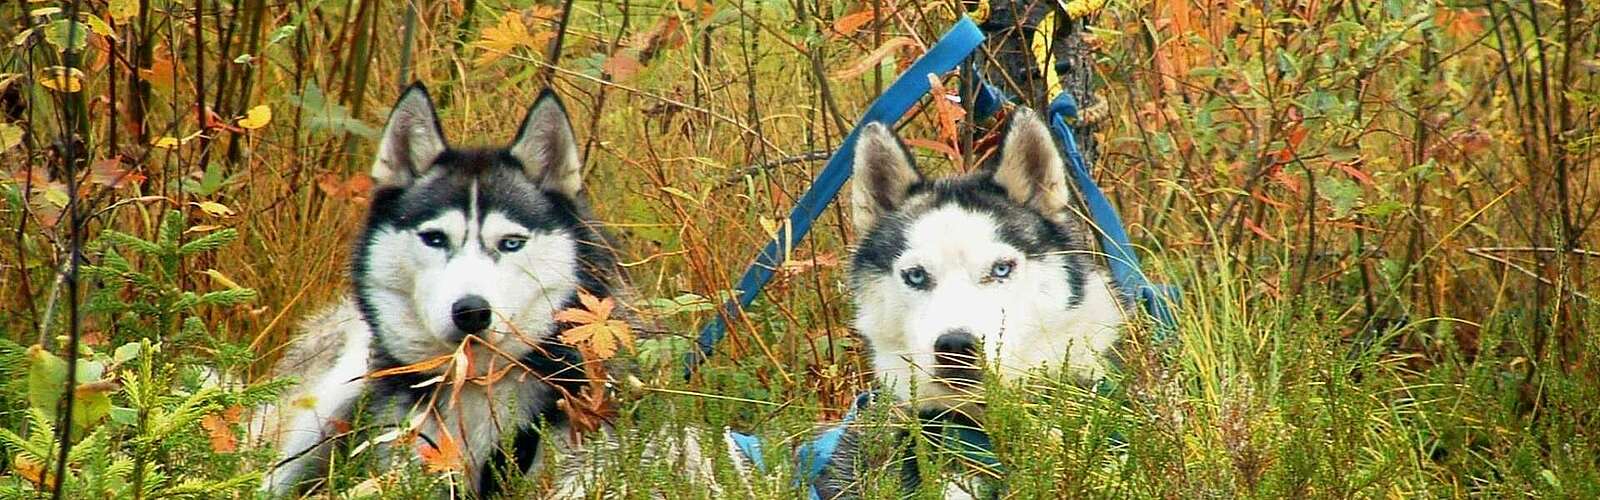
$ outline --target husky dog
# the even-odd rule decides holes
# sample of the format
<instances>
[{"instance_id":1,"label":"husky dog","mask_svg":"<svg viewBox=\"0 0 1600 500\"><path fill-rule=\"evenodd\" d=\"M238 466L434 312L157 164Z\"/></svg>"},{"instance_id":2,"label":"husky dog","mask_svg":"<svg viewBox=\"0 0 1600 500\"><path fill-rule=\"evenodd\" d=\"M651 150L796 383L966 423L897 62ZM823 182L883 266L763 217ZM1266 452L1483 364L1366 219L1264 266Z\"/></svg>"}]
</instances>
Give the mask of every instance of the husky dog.
<instances>
[{"instance_id":1,"label":"husky dog","mask_svg":"<svg viewBox=\"0 0 1600 500\"><path fill-rule=\"evenodd\" d=\"M953 418L977 424L983 408L975 393L981 385L981 365L1007 380L1036 370L1065 371L1083 383L1098 379L1107 371L1127 306L1106 271L1093 256L1087 224L1071 209L1072 193L1065 177L1064 161L1047 126L1033 111L1023 108L1013 115L997 158L973 174L930 180L918 172L908 151L888 127L878 122L866 125L855 147L852 196L854 224L862 238L852 257L850 277L855 305L854 329L868 342L881 396L891 397L922 418ZM851 497L856 467L863 466L858 430L849 431L816 486L822 498ZM965 496L946 487L949 497Z\"/></svg>"},{"instance_id":2,"label":"husky dog","mask_svg":"<svg viewBox=\"0 0 1600 500\"><path fill-rule=\"evenodd\" d=\"M453 149L443 137L431 99L423 85L413 84L398 100L385 127L371 175L375 184L369 216L352 258L353 296L310 320L273 371L302 380L294 392L256 418L254 429L277 441L282 458L261 487L273 495L289 494L314 478L326 463L332 441L346 433L350 421L380 427L373 435L416 432L411 445L419 449L448 441L460 451L466 490L485 496L499 489L498 477L517 475L533 467L540 445L539 424L564 427L565 417L555 403L565 393L576 393L583 377L576 351L555 341L557 311L578 305L580 292L607 298L622 286L610 243L594 225L585 201L577 143L564 107L553 93L545 90L528 112L515 139L507 148ZM383 446L384 457L405 457L410 451L398 444ZM410 365L430 368L382 376L368 375ZM428 363L460 352L449 364ZM501 442L515 443L510 454Z\"/></svg>"}]
</instances>

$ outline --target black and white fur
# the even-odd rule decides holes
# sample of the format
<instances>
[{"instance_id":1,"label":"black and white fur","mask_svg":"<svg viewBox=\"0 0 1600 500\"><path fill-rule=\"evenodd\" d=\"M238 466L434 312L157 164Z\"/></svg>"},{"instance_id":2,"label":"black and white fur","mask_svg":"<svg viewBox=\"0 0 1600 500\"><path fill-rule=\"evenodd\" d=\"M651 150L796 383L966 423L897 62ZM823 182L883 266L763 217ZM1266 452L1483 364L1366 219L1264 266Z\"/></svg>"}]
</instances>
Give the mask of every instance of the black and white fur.
<instances>
[{"instance_id":1,"label":"black and white fur","mask_svg":"<svg viewBox=\"0 0 1600 500\"><path fill-rule=\"evenodd\" d=\"M276 374L300 378L301 384L279 404L260 413L254 429L277 443L282 460L265 478L261 488L274 496L293 493L319 477L337 433L334 422L359 420L383 429L415 429L421 435L412 446L424 446L448 433L460 447L466 466L464 490L488 495L498 488L497 476L522 473L534 466L541 441L539 424L565 427L552 383L564 383L574 393L583 376L576 351L555 341L555 312L575 305L580 290L605 298L620 286L615 254L586 208L577 142L564 107L552 92L543 92L528 112L513 142L503 148L456 149L447 144L427 90L416 83L399 98L385 128L371 172L375 185L370 212L352 258L353 296L311 319L275 368ZM452 388L435 380L443 370L367 379L366 374L455 353L468 336L474 336L522 364L492 386L466 383L453 404L447 394ZM480 345L473 349L475 376L502 370L516 364ZM386 446L385 454L402 459L412 451ZM429 406L439 418L417 419ZM500 446L507 439L516 445L509 451Z\"/></svg>"},{"instance_id":2,"label":"black and white fur","mask_svg":"<svg viewBox=\"0 0 1600 500\"><path fill-rule=\"evenodd\" d=\"M1072 193L1065 176L1064 161L1046 124L1032 110L1020 109L1013 116L996 160L972 174L936 179L925 178L915 167L912 156L889 128L879 122L866 125L855 147L852 198L854 224L862 238L853 254L850 275L855 311L853 327L868 342L879 391L923 418L957 418L981 425L981 366L994 371L1005 381L1038 371L1064 371L1086 384L1103 376L1110 365L1126 307L1107 272L1094 257L1087 225L1071 208ZM823 498L851 497L858 478L854 471L872 465L858 444L862 435L847 435L817 486ZM947 497L960 498L967 495L953 484L946 484Z\"/></svg>"}]
</instances>

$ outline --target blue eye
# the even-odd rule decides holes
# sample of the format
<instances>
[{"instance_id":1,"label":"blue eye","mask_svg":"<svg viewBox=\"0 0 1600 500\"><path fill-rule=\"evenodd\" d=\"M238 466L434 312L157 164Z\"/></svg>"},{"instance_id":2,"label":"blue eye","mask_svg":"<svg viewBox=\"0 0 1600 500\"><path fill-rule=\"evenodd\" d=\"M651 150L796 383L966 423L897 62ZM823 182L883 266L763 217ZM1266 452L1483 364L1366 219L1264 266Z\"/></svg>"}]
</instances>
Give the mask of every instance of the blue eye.
<instances>
[{"instance_id":1,"label":"blue eye","mask_svg":"<svg viewBox=\"0 0 1600 500\"><path fill-rule=\"evenodd\" d=\"M444 232L436 230L430 230L419 233L419 237L424 245L433 248L446 248L449 243L448 237Z\"/></svg>"},{"instance_id":2,"label":"blue eye","mask_svg":"<svg viewBox=\"0 0 1600 500\"><path fill-rule=\"evenodd\" d=\"M498 251L505 253L510 253L519 251L524 247L527 240L523 237L504 237L497 244Z\"/></svg>"},{"instance_id":3,"label":"blue eye","mask_svg":"<svg viewBox=\"0 0 1600 500\"><path fill-rule=\"evenodd\" d=\"M920 266L916 266L901 271L901 276L906 285L912 288L922 290L929 288L930 284L930 279L924 268Z\"/></svg>"},{"instance_id":4,"label":"blue eye","mask_svg":"<svg viewBox=\"0 0 1600 500\"><path fill-rule=\"evenodd\" d=\"M1006 278L1011 274L1015 267L1015 261L1007 259L995 262L992 266L990 272L990 277L998 279L1002 279Z\"/></svg>"}]
</instances>

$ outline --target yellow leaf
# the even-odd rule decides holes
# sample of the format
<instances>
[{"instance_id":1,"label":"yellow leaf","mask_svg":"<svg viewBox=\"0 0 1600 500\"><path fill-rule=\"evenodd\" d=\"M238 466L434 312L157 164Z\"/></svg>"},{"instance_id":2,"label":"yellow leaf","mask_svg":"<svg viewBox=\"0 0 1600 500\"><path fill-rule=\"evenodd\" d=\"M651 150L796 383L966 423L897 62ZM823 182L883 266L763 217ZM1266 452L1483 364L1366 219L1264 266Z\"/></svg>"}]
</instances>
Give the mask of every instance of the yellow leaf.
<instances>
[{"instance_id":1,"label":"yellow leaf","mask_svg":"<svg viewBox=\"0 0 1600 500\"><path fill-rule=\"evenodd\" d=\"M242 128L250 130L254 130L259 129L267 125L272 120L272 112L269 106L263 104L251 108L247 113L246 116L238 121L238 125Z\"/></svg>"},{"instance_id":2,"label":"yellow leaf","mask_svg":"<svg viewBox=\"0 0 1600 500\"><path fill-rule=\"evenodd\" d=\"M83 74L81 70L59 66L53 66L39 70L37 77L40 84L51 90L66 93L75 93L81 91Z\"/></svg>"},{"instance_id":3,"label":"yellow leaf","mask_svg":"<svg viewBox=\"0 0 1600 500\"><path fill-rule=\"evenodd\" d=\"M474 63L479 66L491 64L518 47L537 49L554 36L554 32L533 33L524 23L521 15L513 12L502 16L496 25L487 27L482 30L480 40L472 44L482 51Z\"/></svg>"},{"instance_id":4,"label":"yellow leaf","mask_svg":"<svg viewBox=\"0 0 1600 500\"><path fill-rule=\"evenodd\" d=\"M598 298L586 291L580 291L579 300L584 309L570 308L559 312L556 317L560 321L577 324L575 326L562 332L559 336L562 341L578 348L587 355L599 359L608 359L614 356L620 346L632 351L634 339L630 324L622 321L609 318L615 307L615 301L612 297Z\"/></svg>"},{"instance_id":5,"label":"yellow leaf","mask_svg":"<svg viewBox=\"0 0 1600 500\"><path fill-rule=\"evenodd\" d=\"M136 0L110 0L107 10L110 17L115 21L122 22L120 21L134 17L138 14L139 2Z\"/></svg>"},{"instance_id":6,"label":"yellow leaf","mask_svg":"<svg viewBox=\"0 0 1600 500\"><path fill-rule=\"evenodd\" d=\"M0 152L3 152L21 143L24 135L24 131L21 127L14 124L4 123L0 123Z\"/></svg>"},{"instance_id":7,"label":"yellow leaf","mask_svg":"<svg viewBox=\"0 0 1600 500\"><path fill-rule=\"evenodd\" d=\"M220 284L230 289L237 289L242 288L241 286L221 272L214 269L207 269L204 273Z\"/></svg>"},{"instance_id":8,"label":"yellow leaf","mask_svg":"<svg viewBox=\"0 0 1600 500\"><path fill-rule=\"evenodd\" d=\"M172 137L161 137L156 139L152 144L152 147L164 149L172 149L182 144L182 142L177 138Z\"/></svg>"},{"instance_id":9,"label":"yellow leaf","mask_svg":"<svg viewBox=\"0 0 1600 500\"><path fill-rule=\"evenodd\" d=\"M220 203L212 201L205 201L197 204L201 210L214 217L230 217L236 214L234 210Z\"/></svg>"}]
</instances>

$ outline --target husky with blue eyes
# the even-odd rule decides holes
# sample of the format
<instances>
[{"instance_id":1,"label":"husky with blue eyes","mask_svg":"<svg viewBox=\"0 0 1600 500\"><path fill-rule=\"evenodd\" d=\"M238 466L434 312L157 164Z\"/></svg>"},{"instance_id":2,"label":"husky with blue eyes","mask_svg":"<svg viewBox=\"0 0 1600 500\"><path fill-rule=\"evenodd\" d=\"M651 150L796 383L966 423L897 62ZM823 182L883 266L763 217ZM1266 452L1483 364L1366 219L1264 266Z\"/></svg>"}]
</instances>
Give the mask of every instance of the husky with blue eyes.
<instances>
[{"instance_id":1,"label":"husky with blue eyes","mask_svg":"<svg viewBox=\"0 0 1600 500\"><path fill-rule=\"evenodd\" d=\"M911 155L888 127L875 123L865 126L855 147L852 198L854 225L862 237L852 259L850 278L855 306L854 330L868 342L881 400L887 397L926 420L952 420L981 427L981 374L985 368L1010 381L1038 371L1064 373L1086 384L1102 377L1109 367L1127 307L1104 267L1096 260L1087 223L1071 209L1072 193L1065 177L1064 161L1046 124L1032 110L1020 109L1013 116L996 159L972 174L929 180L916 169ZM822 498L854 497L856 467L869 466L856 444L865 429L850 429L815 486ZM947 483L948 498L967 496L956 483ZM915 470L902 472L914 480Z\"/></svg>"},{"instance_id":2,"label":"husky with blue eyes","mask_svg":"<svg viewBox=\"0 0 1600 500\"><path fill-rule=\"evenodd\" d=\"M285 495L314 485L349 421L414 436L400 441L418 449L448 440L461 451L462 489L484 495L497 491L500 478L519 475L534 466L541 444L541 423L564 435L565 414L555 404L563 393L577 393L584 377L577 351L556 341L556 312L579 304L580 292L604 298L620 287L614 251L589 214L584 195L579 148L565 110L554 93L545 91L528 111L514 141L504 148L458 149L447 145L427 90L418 83L404 93L390 114L371 173L375 186L369 215L352 257L352 297L309 320L273 371L300 379L300 385L275 406L259 413L253 429L262 438L275 441L282 456L261 487L272 495ZM425 370L375 377L367 375L432 360L462 351L473 362L438 365ZM440 391L446 370L490 383L465 383ZM406 457L399 445L384 445L386 456Z\"/></svg>"}]
</instances>

